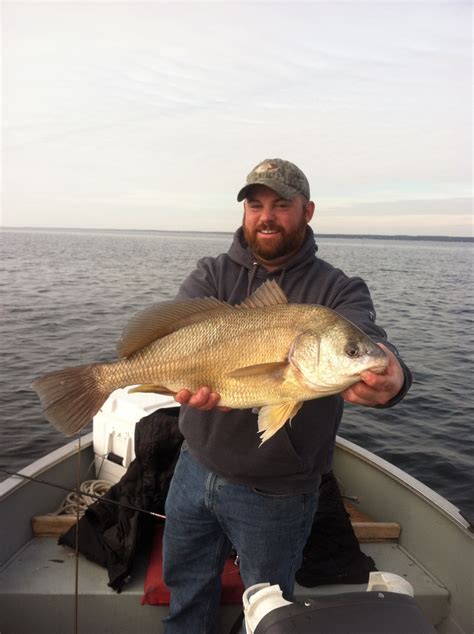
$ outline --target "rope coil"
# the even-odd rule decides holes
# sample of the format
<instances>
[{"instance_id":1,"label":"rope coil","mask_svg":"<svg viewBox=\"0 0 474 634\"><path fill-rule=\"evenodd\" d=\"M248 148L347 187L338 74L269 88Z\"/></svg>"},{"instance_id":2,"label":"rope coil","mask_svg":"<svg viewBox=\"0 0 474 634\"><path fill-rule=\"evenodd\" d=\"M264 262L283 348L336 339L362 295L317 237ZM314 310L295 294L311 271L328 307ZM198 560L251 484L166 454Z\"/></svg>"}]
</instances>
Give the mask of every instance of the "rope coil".
<instances>
[{"instance_id":1,"label":"rope coil","mask_svg":"<svg viewBox=\"0 0 474 634\"><path fill-rule=\"evenodd\" d=\"M98 496L104 495L110 488L113 484L105 480L86 480L79 486L79 492L70 492L61 503L57 509L51 513L52 515L77 514L81 517L89 506L96 500L88 495L91 494Z\"/></svg>"}]
</instances>

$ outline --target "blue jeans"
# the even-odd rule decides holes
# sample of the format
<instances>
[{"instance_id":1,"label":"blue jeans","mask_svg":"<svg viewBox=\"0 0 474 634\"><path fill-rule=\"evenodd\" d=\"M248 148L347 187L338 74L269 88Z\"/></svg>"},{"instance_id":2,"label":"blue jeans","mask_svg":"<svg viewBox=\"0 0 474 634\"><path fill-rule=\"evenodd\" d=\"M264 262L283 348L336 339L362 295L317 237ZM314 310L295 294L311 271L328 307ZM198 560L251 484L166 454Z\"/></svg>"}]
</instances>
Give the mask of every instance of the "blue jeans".
<instances>
[{"instance_id":1,"label":"blue jeans","mask_svg":"<svg viewBox=\"0 0 474 634\"><path fill-rule=\"evenodd\" d=\"M166 634L210 634L214 632L221 591L220 575L233 546L239 555L241 576L246 587L263 582L280 585L284 596L290 601L293 597L295 574L301 563L303 549L310 531L317 504L317 494L277 495L258 491L244 485L233 483L207 470L196 461L187 450L183 449L177 464L166 503L166 517L163 546L164 563L163 568L164 580L171 593L169 616L164 621Z\"/></svg>"}]
</instances>

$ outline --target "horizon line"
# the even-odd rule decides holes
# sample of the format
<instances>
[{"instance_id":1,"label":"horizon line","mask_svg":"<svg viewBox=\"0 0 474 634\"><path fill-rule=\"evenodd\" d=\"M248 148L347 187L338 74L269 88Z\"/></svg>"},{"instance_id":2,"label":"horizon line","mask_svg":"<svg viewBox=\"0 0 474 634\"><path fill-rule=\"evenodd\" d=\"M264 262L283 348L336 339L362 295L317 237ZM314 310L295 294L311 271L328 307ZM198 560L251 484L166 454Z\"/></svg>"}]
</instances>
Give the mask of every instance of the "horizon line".
<instances>
[{"instance_id":1,"label":"horizon line","mask_svg":"<svg viewBox=\"0 0 474 634\"><path fill-rule=\"evenodd\" d=\"M160 229L112 228L57 227L39 226L19 226L1 225L0 230L21 230L44 231L74 231L97 232L128 232L171 233L183 233L233 235L236 231L202 230ZM474 236L457 236L443 235L421 234L405 234L399 233L395 234L345 233L319 233L315 231L315 237L356 238L389 239L428 240L455 241L474 242Z\"/></svg>"}]
</instances>

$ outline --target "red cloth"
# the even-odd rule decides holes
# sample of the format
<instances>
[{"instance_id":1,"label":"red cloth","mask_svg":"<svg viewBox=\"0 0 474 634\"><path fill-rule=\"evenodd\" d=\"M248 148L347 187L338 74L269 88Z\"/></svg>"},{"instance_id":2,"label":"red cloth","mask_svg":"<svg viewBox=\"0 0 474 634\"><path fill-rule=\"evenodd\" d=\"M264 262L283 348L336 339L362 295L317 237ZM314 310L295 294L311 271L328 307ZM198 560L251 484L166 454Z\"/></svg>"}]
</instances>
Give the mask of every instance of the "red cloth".
<instances>
[{"instance_id":1,"label":"red cloth","mask_svg":"<svg viewBox=\"0 0 474 634\"><path fill-rule=\"evenodd\" d=\"M163 526L159 526L155 533L145 580L144 589L144 594L141 601L141 605L165 605L169 604L169 591L163 581L162 568L163 564L162 547ZM222 575L222 587L221 604L236 604L241 603L244 586L241 579L238 566L236 566L230 557L226 563Z\"/></svg>"}]
</instances>

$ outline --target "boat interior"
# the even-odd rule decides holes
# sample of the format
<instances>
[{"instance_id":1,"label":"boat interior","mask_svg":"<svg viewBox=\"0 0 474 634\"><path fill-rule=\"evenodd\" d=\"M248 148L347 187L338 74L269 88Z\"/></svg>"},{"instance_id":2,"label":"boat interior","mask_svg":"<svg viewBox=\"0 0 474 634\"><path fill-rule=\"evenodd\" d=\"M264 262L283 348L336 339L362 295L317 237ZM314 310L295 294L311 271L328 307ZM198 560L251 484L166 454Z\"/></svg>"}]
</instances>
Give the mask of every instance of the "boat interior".
<instances>
[{"instance_id":1,"label":"boat interior","mask_svg":"<svg viewBox=\"0 0 474 634\"><path fill-rule=\"evenodd\" d=\"M166 605L142 605L148 558L146 554L137 561L130 579L120 595L109 588L106 570L70 549L57 544L58 535L64 528L41 520L33 530L32 518L42 518L58 506L65 495L63 491L32 481L11 478L0 484L2 525L0 587L0 630L2 634L68 632L129 634L161 631L160 621L167 613ZM471 615L467 613L470 589L461 590L454 602L450 586L463 570L469 579L469 559L465 553L472 553L472 541L453 545L449 521L445 521L418 490L406 495L407 483L400 483L399 473L387 472L387 463L373 464L373 456L339 438L335 459L335 472L344 493L352 499L348 509L363 551L374 559L378 570L400 575L412 585L416 601L428 621L442 634L467 634ZM82 438L79 467L77 455L77 441L57 450L47 464L39 461L21 472L26 476L44 477L48 481L75 488L76 482L90 478L94 462L91 434ZM308 604L321 596L367 590L364 585L332 585L307 588L296 585L296 600ZM241 603L222 606L219 617L218 634L227 634L242 609Z\"/></svg>"}]
</instances>

